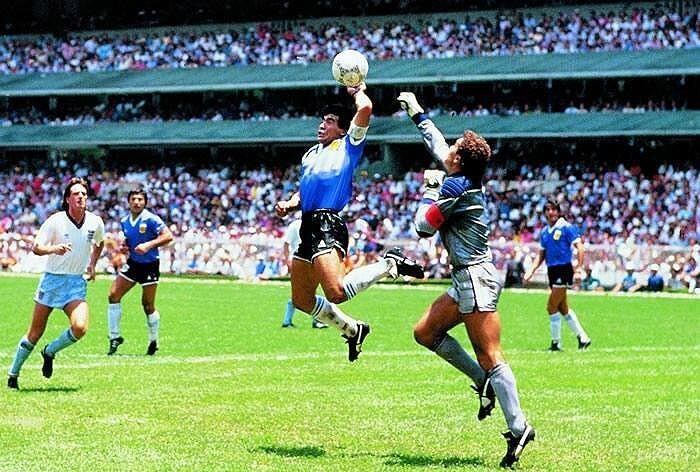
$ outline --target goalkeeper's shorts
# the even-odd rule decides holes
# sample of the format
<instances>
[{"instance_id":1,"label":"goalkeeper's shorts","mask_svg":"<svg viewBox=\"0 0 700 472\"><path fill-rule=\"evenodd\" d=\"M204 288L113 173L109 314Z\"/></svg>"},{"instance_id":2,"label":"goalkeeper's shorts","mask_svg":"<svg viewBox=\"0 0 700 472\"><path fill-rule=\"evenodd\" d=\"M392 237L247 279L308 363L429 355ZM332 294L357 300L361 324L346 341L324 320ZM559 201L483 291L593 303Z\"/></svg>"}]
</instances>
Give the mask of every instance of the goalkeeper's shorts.
<instances>
[{"instance_id":1,"label":"goalkeeper's shorts","mask_svg":"<svg viewBox=\"0 0 700 472\"><path fill-rule=\"evenodd\" d=\"M463 267L453 271L452 278L452 285L446 293L458 303L460 312L466 314L472 313L477 310L481 312L489 312L496 311L498 302L502 288L502 284L495 266L489 262Z\"/></svg>"}]
</instances>

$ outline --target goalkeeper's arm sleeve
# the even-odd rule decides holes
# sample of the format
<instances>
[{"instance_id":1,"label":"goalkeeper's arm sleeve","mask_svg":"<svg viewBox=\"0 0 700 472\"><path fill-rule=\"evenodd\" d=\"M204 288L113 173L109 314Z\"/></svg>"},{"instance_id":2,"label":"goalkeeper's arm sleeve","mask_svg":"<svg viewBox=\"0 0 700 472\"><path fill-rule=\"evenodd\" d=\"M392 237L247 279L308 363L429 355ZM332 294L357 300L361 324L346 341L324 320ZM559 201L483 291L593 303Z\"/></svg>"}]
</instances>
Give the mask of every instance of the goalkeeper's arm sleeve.
<instances>
[{"instance_id":1,"label":"goalkeeper's arm sleeve","mask_svg":"<svg viewBox=\"0 0 700 472\"><path fill-rule=\"evenodd\" d=\"M449 147L442 133L441 132L430 119L426 118L420 121L417 126L422 136L424 144L435 160L439 161L443 166L447 158Z\"/></svg>"}]
</instances>

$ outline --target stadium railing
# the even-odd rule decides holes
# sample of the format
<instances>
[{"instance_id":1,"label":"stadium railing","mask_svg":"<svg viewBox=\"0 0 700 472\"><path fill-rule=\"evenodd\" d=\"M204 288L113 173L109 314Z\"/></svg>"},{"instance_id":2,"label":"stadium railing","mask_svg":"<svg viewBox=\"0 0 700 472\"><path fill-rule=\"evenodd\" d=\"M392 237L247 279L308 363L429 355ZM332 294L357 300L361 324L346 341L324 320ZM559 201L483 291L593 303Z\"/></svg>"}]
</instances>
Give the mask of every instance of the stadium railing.
<instances>
[{"instance_id":1,"label":"stadium railing","mask_svg":"<svg viewBox=\"0 0 700 472\"><path fill-rule=\"evenodd\" d=\"M370 66L369 85L413 85L442 83L523 80L602 78L611 77L665 77L675 75L700 75L700 48L635 52L610 52L562 54L523 55L496 57L470 57L464 58L373 61ZM314 88L338 85L332 80L329 63L316 63L305 65L243 66L115 72L33 74L0 76L0 95L9 97L114 94L172 93L264 89Z\"/></svg>"}]
</instances>

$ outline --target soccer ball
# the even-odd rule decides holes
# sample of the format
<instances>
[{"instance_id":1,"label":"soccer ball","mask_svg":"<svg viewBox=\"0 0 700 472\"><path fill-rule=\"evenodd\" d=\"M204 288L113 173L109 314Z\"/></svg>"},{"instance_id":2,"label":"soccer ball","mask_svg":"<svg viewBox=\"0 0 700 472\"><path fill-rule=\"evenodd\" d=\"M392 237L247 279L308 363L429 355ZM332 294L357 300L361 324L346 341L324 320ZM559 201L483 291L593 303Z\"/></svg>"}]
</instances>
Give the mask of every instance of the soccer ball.
<instances>
[{"instance_id":1,"label":"soccer ball","mask_svg":"<svg viewBox=\"0 0 700 472\"><path fill-rule=\"evenodd\" d=\"M350 49L338 53L333 60L332 65L332 74L335 80L344 86L353 87L358 85L364 81L368 72L368 64L367 60L363 54L355 50Z\"/></svg>"}]
</instances>

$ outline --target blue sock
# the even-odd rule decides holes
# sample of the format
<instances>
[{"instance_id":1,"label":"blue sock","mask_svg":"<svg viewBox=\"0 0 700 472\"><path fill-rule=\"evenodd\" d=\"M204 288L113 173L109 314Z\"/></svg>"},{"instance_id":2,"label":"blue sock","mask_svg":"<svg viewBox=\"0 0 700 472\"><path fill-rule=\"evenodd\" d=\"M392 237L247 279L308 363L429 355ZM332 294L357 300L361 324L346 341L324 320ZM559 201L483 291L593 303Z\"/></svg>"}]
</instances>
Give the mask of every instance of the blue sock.
<instances>
[{"instance_id":1,"label":"blue sock","mask_svg":"<svg viewBox=\"0 0 700 472\"><path fill-rule=\"evenodd\" d=\"M73 344L79 340L71 333L70 327L63 332L54 340L46 346L46 353L52 356L54 356L60 351Z\"/></svg>"},{"instance_id":2,"label":"blue sock","mask_svg":"<svg viewBox=\"0 0 700 472\"><path fill-rule=\"evenodd\" d=\"M20 371L23 364L31 353L35 346L31 343L28 340L25 335L20 341L17 348L12 364L8 373L11 376L15 377L19 376Z\"/></svg>"},{"instance_id":3,"label":"blue sock","mask_svg":"<svg viewBox=\"0 0 700 472\"><path fill-rule=\"evenodd\" d=\"M287 325L292 324L292 320L295 312L295 307L291 299L289 301L288 299L285 315L283 322L284 325Z\"/></svg>"}]
</instances>

